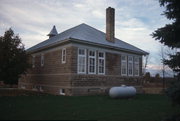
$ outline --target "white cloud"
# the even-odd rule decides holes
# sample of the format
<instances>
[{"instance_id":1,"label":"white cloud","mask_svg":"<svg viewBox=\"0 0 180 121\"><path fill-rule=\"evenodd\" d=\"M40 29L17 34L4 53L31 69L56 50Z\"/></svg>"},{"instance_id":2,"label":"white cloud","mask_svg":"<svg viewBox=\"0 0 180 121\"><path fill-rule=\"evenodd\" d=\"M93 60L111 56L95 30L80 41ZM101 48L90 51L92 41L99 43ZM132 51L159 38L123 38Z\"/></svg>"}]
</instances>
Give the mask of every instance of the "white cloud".
<instances>
[{"instance_id":1,"label":"white cloud","mask_svg":"<svg viewBox=\"0 0 180 121\"><path fill-rule=\"evenodd\" d=\"M92 13L95 17L100 18L104 18L104 13L100 12L102 11L95 10L93 11L92 12Z\"/></svg>"}]
</instances>

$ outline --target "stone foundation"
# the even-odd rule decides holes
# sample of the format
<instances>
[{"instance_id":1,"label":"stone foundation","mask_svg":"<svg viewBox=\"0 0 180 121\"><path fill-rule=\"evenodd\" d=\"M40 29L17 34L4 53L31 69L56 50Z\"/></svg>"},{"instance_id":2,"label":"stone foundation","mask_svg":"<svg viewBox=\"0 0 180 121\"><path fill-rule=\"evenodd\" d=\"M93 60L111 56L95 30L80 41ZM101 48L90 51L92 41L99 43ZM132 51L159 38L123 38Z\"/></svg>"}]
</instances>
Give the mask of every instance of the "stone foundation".
<instances>
[{"instance_id":1,"label":"stone foundation","mask_svg":"<svg viewBox=\"0 0 180 121\"><path fill-rule=\"evenodd\" d=\"M134 86L136 87L138 92L142 92L141 89L141 83L142 78L138 77L137 78L131 77L133 78L127 77L116 76L106 75L87 75L68 74L64 75L29 75L23 76L19 82L19 88L44 92L57 95L61 95L60 92L61 88L62 89L65 91L65 95L71 96L72 95L86 95L103 94L107 94L108 91L111 87L116 86L126 85L129 86Z\"/></svg>"}]
</instances>

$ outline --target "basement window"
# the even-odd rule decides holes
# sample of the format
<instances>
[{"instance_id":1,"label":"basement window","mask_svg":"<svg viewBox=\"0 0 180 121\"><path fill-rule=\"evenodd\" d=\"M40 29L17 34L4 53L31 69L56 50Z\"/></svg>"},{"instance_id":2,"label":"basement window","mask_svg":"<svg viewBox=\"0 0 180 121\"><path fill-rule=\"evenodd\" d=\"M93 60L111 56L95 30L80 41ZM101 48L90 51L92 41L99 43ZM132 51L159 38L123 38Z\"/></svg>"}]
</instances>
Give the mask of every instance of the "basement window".
<instances>
[{"instance_id":1,"label":"basement window","mask_svg":"<svg viewBox=\"0 0 180 121\"><path fill-rule=\"evenodd\" d=\"M60 95L65 95L65 89L60 89Z\"/></svg>"},{"instance_id":2,"label":"basement window","mask_svg":"<svg viewBox=\"0 0 180 121\"><path fill-rule=\"evenodd\" d=\"M66 48L63 48L62 51L62 63L66 63Z\"/></svg>"}]
</instances>

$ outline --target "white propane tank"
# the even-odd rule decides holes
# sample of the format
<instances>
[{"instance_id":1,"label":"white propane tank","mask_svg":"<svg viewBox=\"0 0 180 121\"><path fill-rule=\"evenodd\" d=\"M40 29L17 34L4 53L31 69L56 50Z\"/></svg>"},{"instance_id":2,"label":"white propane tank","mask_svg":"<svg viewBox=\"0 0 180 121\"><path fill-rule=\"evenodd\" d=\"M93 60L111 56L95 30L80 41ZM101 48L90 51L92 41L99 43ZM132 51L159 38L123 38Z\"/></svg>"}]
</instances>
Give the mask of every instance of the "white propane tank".
<instances>
[{"instance_id":1,"label":"white propane tank","mask_svg":"<svg viewBox=\"0 0 180 121\"><path fill-rule=\"evenodd\" d=\"M129 86L121 85L123 86L116 87L112 87L109 91L109 96L112 98L128 98L132 97L136 95L136 90L133 86Z\"/></svg>"}]
</instances>

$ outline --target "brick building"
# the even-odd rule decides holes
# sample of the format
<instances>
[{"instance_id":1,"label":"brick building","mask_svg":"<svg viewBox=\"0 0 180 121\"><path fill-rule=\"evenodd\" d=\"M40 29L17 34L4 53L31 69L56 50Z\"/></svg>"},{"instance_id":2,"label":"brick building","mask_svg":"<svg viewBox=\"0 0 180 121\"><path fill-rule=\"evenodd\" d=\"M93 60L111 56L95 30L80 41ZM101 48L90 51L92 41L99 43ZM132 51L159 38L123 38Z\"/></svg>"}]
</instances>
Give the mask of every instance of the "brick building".
<instances>
[{"instance_id":1,"label":"brick building","mask_svg":"<svg viewBox=\"0 0 180 121\"><path fill-rule=\"evenodd\" d=\"M134 46L124 42L114 37L114 25L115 12L114 8L110 7L106 9L106 33L100 31L90 26L85 24L81 24L58 34L56 30L55 25L48 35L50 38L28 49L27 52L30 56L30 63L32 63L32 68L28 70L27 74L22 76L19 80L19 88L30 89L54 94L63 95L85 95L90 94L105 93L110 87L115 86L120 86L121 84L130 85L134 85L138 87L141 77L142 73L142 56L148 54L148 53Z\"/></svg>"}]
</instances>

